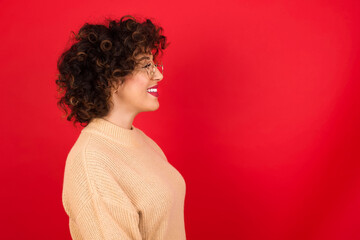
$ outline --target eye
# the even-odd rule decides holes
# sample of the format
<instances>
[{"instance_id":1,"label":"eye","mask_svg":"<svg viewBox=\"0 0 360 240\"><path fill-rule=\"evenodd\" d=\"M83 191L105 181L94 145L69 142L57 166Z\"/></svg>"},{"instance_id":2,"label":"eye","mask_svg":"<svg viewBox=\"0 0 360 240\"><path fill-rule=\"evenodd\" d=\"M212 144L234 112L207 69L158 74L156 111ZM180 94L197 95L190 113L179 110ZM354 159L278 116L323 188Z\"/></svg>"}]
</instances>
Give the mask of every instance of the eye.
<instances>
[{"instance_id":1,"label":"eye","mask_svg":"<svg viewBox=\"0 0 360 240\"><path fill-rule=\"evenodd\" d=\"M149 63L145 65L144 68L149 68L151 65L151 63Z\"/></svg>"}]
</instances>

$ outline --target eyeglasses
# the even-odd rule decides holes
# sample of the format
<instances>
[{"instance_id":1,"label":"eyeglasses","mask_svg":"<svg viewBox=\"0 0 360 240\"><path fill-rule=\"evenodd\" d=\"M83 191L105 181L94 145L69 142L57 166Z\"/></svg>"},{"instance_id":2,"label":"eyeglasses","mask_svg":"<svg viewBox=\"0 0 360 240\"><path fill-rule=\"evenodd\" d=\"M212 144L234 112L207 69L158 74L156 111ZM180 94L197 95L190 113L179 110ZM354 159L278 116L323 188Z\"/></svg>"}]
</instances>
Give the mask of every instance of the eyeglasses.
<instances>
[{"instance_id":1,"label":"eyeglasses","mask_svg":"<svg viewBox=\"0 0 360 240\"><path fill-rule=\"evenodd\" d=\"M148 63L143 67L140 69L146 69L147 72L149 77L152 78L154 77L156 71L156 67L159 70L162 75L163 73L163 68L164 70L162 62L155 64L152 62L150 63Z\"/></svg>"}]
</instances>

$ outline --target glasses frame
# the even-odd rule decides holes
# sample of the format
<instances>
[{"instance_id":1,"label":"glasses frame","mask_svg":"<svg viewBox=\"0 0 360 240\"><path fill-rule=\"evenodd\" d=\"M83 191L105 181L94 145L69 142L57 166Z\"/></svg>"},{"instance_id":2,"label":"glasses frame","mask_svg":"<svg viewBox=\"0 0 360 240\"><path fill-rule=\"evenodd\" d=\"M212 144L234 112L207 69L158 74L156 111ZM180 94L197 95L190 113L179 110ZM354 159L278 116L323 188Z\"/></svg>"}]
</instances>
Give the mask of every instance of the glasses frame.
<instances>
[{"instance_id":1,"label":"glasses frame","mask_svg":"<svg viewBox=\"0 0 360 240\"><path fill-rule=\"evenodd\" d=\"M156 70L159 67L161 67L161 71L159 70L161 73L162 75L164 72L164 68L163 63L161 60L160 62L155 64L156 63L150 62L145 65L145 66L138 68L143 70L145 69L147 71L148 75L151 79L154 77ZM146 65L151 64L151 69Z\"/></svg>"}]
</instances>

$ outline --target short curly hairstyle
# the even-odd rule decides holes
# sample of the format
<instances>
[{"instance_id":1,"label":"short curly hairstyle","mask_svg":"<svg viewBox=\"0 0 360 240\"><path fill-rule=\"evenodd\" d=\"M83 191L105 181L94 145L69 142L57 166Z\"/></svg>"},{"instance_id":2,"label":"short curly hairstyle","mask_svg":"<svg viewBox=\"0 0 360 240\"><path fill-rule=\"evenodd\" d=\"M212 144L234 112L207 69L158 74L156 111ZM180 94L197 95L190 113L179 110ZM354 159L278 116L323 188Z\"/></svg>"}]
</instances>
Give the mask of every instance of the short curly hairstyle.
<instances>
[{"instance_id":1,"label":"short curly hairstyle","mask_svg":"<svg viewBox=\"0 0 360 240\"><path fill-rule=\"evenodd\" d=\"M105 19L106 25L85 23L80 29L77 34L73 32L72 43L71 47L62 53L57 62L57 66L59 73L56 80L57 88L57 92L61 95L58 99L57 106L66 113L64 116L69 121L73 121L74 127L77 122L82 126L86 126L93 118L106 116L109 112L110 106L111 91L113 87L124 82L126 76L131 75L138 63L136 57L140 54L152 54L155 62L159 55L169 44L166 37L163 34L163 28L155 25L150 19L146 19L142 22L130 15L125 15L119 20Z\"/></svg>"}]
</instances>

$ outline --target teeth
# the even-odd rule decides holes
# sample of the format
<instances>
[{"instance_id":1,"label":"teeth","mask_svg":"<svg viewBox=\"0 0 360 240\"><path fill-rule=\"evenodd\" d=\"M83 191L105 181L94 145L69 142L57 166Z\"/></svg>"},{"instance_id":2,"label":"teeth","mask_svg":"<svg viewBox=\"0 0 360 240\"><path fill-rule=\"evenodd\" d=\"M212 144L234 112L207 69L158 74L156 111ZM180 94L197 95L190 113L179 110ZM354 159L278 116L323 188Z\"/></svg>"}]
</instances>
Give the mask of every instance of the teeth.
<instances>
[{"instance_id":1,"label":"teeth","mask_svg":"<svg viewBox=\"0 0 360 240\"><path fill-rule=\"evenodd\" d=\"M149 89L146 91L151 92L157 92L157 89Z\"/></svg>"}]
</instances>

